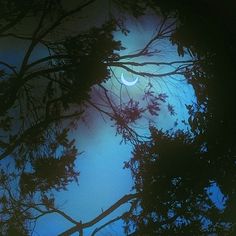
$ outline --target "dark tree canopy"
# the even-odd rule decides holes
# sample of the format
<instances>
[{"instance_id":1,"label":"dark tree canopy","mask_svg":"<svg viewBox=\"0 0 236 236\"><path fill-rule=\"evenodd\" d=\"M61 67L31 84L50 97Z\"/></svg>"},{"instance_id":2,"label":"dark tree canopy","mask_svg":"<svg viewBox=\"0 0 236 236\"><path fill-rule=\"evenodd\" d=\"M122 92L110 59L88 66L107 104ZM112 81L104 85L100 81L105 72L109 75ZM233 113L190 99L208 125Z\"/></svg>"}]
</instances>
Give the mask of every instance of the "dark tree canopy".
<instances>
[{"instance_id":1,"label":"dark tree canopy","mask_svg":"<svg viewBox=\"0 0 236 236\"><path fill-rule=\"evenodd\" d=\"M185 133L168 134L151 128L152 132L151 141L136 147L133 158L127 166L131 168L136 181L136 189L144 195L137 205L141 207L141 213L131 219L138 229L133 235L208 235L212 234L221 235L235 235L235 195L236 168L235 164L236 150L235 135L236 131L235 120L235 71L235 45L236 33L232 25L235 15L235 4L210 4L210 1L198 1L194 2L184 1L158 1L159 5L165 14L172 12L178 19L177 29L169 39L178 46L179 55L183 55L188 51L200 59L190 70L186 70L186 79L194 88L197 98L197 104L188 107L190 116L189 123L193 136ZM226 200L222 205L223 209L217 209L209 198L209 194L205 189L213 183L217 183Z\"/></svg>"},{"instance_id":2,"label":"dark tree canopy","mask_svg":"<svg viewBox=\"0 0 236 236\"><path fill-rule=\"evenodd\" d=\"M131 235L235 235L236 213L236 147L235 96L236 32L234 28L236 4L232 3L217 3L205 0L197 1L150 0L146 1L130 1L116 0L108 2L119 11L137 18L149 13L150 9L163 20L158 22L156 35L141 49L133 54L122 55L124 48L121 42L113 37L116 30L126 35L130 32L111 10L109 18L101 24L90 26L81 30L72 30L67 25L79 23L83 15L83 11L92 11L95 0L67 2L63 0L13 0L0 0L0 38L10 46L17 42L22 43L23 56L19 64L1 57L0 62L0 235L30 235L33 231L33 223L47 214L56 213L75 225L60 235L69 235L77 231L83 236L83 230L94 225L122 205L129 202L131 207L127 212L95 230L92 236L111 223L122 219L126 223L125 234ZM75 162L80 153L69 136L70 130L75 129L83 117L84 112L88 107L92 107L112 121L117 132L125 142L130 142L134 149L132 158L123 165L132 172L135 193L126 195L91 221L83 223L57 208L54 192L65 190L70 182L79 182L79 171L75 167ZM197 103L186 106L189 112L188 132L179 130L175 132L158 130L154 124L150 125L150 137L144 137L138 134L133 125L145 115L159 116L161 104L166 102L167 96L162 93L156 94L152 87L152 81L169 76L182 75L193 88L197 99ZM113 75L112 67L121 68L132 74L141 76L151 79L149 85L143 89L143 104L130 98L127 103L117 102L113 93L103 86ZM158 52L151 47L156 41L167 38L177 49L179 56L189 55L192 59L169 62L161 61L156 62L147 60ZM224 197L221 208L217 207L208 191L216 183ZM152 65L158 68L165 64L173 69L165 73L156 73L144 70L146 65ZM103 106L99 106L91 95L93 89L97 89L104 102ZM169 114L175 115L175 109L168 103ZM146 56L147 61L141 63L138 58ZM38 55L37 48L43 53Z\"/></svg>"},{"instance_id":3,"label":"dark tree canopy","mask_svg":"<svg viewBox=\"0 0 236 236\"><path fill-rule=\"evenodd\" d=\"M164 133L151 126L151 141L137 145L134 151L133 157L128 165L135 179L135 188L141 197L135 204L142 209L136 216L135 211L130 220L130 224L135 224L137 228L133 235L208 235L216 233L224 235L228 235L231 231L228 223L232 223L225 218L223 213L212 201L209 192L209 188L215 181L209 174L211 171L211 165L206 159L207 152L201 145L197 139L192 138L190 134L179 131L174 134Z\"/></svg>"}]
</instances>

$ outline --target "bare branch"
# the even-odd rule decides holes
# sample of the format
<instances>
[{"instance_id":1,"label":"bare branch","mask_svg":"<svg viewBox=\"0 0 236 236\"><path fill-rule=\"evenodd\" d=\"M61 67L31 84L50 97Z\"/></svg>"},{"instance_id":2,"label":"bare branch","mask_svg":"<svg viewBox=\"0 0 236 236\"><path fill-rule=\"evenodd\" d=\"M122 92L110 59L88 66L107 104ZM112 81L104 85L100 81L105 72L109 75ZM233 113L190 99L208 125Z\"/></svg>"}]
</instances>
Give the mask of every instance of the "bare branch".
<instances>
[{"instance_id":1,"label":"bare branch","mask_svg":"<svg viewBox=\"0 0 236 236\"><path fill-rule=\"evenodd\" d=\"M126 213L113 219L107 222L101 226L97 228L92 232L91 236L95 236L96 234L97 233L104 228L109 225L119 220L123 219L123 218Z\"/></svg>"},{"instance_id":2,"label":"bare branch","mask_svg":"<svg viewBox=\"0 0 236 236\"><path fill-rule=\"evenodd\" d=\"M13 33L7 33L5 34L1 34L0 36L1 38L6 37L12 37L17 39L28 40L32 40L32 35L31 37L29 36L18 35Z\"/></svg>"},{"instance_id":3,"label":"bare branch","mask_svg":"<svg viewBox=\"0 0 236 236\"><path fill-rule=\"evenodd\" d=\"M171 27L176 24L176 21L173 22L165 28L163 29L164 26L167 20L167 18L164 18L160 26L158 31L154 37L150 39L148 43L140 50L136 53L134 54L130 54L124 55L119 57L119 60L126 59L136 58L142 56L148 56L161 52L157 50L151 51L149 51L150 46L155 42L158 40L159 40L166 36L166 34L167 34L173 31L174 30L166 31L165 33L165 30Z\"/></svg>"},{"instance_id":4,"label":"bare branch","mask_svg":"<svg viewBox=\"0 0 236 236\"><path fill-rule=\"evenodd\" d=\"M0 61L0 64L6 67L12 71L16 76L17 74L17 73L14 66L12 66L7 63L3 61Z\"/></svg>"},{"instance_id":5,"label":"bare branch","mask_svg":"<svg viewBox=\"0 0 236 236\"><path fill-rule=\"evenodd\" d=\"M6 25L1 28L0 30L0 34L1 34L6 31L8 30L20 22L26 15L28 11L28 9L25 9L25 11L21 12L16 18L11 21Z\"/></svg>"},{"instance_id":6,"label":"bare branch","mask_svg":"<svg viewBox=\"0 0 236 236\"><path fill-rule=\"evenodd\" d=\"M60 215L69 221L74 224L75 224L79 223L70 216L64 212L51 206L48 208L52 210L43 210L38 207L40 206L44 206L45 208L45 205L43 204L33 204L35 205L30 205L30 208L32 208L36 210L45 215L45 214L49 214L56 213Z\"/></svg>"},{"instance_id":7,"label":"bare branch","mask_svg":"<svg viewBox=\"0 0 236 236\"><path fill-rule=\"evenodd\" d=\"M60 234L58 235L61 236L68 236L78 231L82 228L87 228L92 226L100 221L114 211L122 205L133 199L137 198L138 196L138 194L136 192L135 194L131 194L127 195L124 196L120 199L114 204L106 210L92 220L86 223L80 223L73 227L67 230Z\"/></svg>"},{"instance_id":8,"label":"bare branch","mask_svg":"<svg viewBox=\"0 0 236 236\"><path fill-rule=\"evenodd\" d=\"M119 216L115 218L110 220L104 224L97 228L92 232L91 236L95 236L97 232L98 232L102 229L111 224L119 220L121 220L125 218L126 218L131 215L133 210L134 210L135 206L135 204L131 204L131 206L129 210L129 211L126 212Z\"/></svg>"},{"instance_id":9,"label":"bare branch","mask_svg":"<svg viewBox=\"0 0 236 236\"><path fill-rule=\"evenodd\" d=\"M161 66L165 65L168 66L172 66L176 64L183 64L181 65L186 64L191 65L196 62L198 61L192 60L181 60L179 61L163 62L154 62L152 61L138 62L127 61L123 62L124 61L114 62L115 63L120 63L124 65L139 66L153 65L157 66Z\"/></svg>"},{"instance_id":10,"label":"bare branch","mask_svg":"<svg viewBox=\"0 0 236 236\"><path fill-rule=\"evenodd\" d=\"M114 63L109 63L109 67L110 66L120 67L128 71L129 72L133 73L133 74L145 77L162 77L178 74L182 74L180 75L184 74L180 71L184 68L179 68L179 67L174 70L173 70L169 72L163 73L155 73L143 72L139 72L130 68L131 67L126 66L123 64L119 62L112 62Z\"/></svg>"},{"instance_id":11,"label":"bare branch","mask_svg":"<svg viewBox=\"0 0 236 236\"><path fill-rule=\"evenodd\" d=\"M27 64L33 50L38 43L39 41L37 37L37 35L41 28L45 19L47 12L48 2L49 1L45 0L44 5L43 11L37 27L36 28L32 36L32 41L23 59L20 71L20 74L23 74L25 68Z\"/></svg>"},{"instance_id":12,"label":"bare branch","mask_svg":"<svg viewBox=\"0 0 236 236\"><path fill-rule=\"evenodd\" d=\"M48 29L39 36L39 40L40 39L44 38L47 34L53 30L59 25L60 25L63 20L69 16L71 16L76 13L82 10L89 5L96 1L97 0L88 0L90 1L86 2L83 4L72 10L67 12L57 19Z\"/></svg>"}]
</instances>

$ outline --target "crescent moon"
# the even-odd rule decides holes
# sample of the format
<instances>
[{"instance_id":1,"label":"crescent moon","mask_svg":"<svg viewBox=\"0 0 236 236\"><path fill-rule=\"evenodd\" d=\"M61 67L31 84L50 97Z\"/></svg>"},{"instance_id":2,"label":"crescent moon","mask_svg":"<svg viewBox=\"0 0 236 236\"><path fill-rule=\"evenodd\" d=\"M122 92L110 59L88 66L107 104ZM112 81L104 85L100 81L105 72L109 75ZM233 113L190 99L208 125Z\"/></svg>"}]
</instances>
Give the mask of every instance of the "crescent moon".
<instances>
[{"instance_id":1,"label":"crescent moon","mask_svg":"<svg viewBox=\"0 0 236 236\"><path fill-rule=\"evenodd\" d=\"M127 81L124 77L123 72L121 75L121 80L123 84L127 86L131 86L135 85L138 81L138 77L135 77L137 78L133 81Z\"/></svg>"}]
</instances>

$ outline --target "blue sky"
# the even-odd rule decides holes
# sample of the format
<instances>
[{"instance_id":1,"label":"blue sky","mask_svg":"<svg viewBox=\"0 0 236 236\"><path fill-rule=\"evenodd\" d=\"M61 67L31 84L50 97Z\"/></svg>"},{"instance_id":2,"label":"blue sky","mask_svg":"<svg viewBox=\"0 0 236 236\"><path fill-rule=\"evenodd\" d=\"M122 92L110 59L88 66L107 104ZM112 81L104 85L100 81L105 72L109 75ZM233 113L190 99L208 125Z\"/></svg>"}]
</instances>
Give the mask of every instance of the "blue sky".
<instances>
[{"instance_id":1,"label":"blue sky","mask_svg":"<svg viewBox=\"0 0 236 236\"><path fill-rule=\"evenodd\" d=\"M91 220L115 202L124 195L131 192L132 184L132 179L130 173L127 169L123 170L123 163L131 158L132 152L132 145L128 143L120 143L121 137L115 133L115 129L112 122L107 118L102 117L98 112L90 107L85 113L85 122L79 122L78 128L70 133L71 137L75 138L79 153L82 152L78 157L76 164L76 168L80 171L79 186L74 183L69 185L67 191L57 193L57 199L56 204L61 209L76 219L85 222ZM190 104L195 101L194 91L190 85L180 76L156 78L139 77L138 83L131 87L126 87L120 83L120 77L123 72L126 78L133 78L133 75L119 68L112 68L116 78L114 76L103 85L115 94L122 97L122 101L127 101L130 97L137 101L141 100L145 87L151 82L156 93L166 93L168 96L167 103L162 105L160 116L152 118L158 128L169 129L173 128L174 123L178 120L178 125L176 128L186 129L181 120L187 121L188 114L184 104ZM159 18L150 13L149 15L136 19L132 17L126 17L126 24L131 33L126 36L118 32L114 33L115 38L121 41L126 48L121 54L132 53L144 47L153 35L155 33ZM34 235L47 236L53 236L67 229L73 225L58 215L53 214L41 218L36 225ZM153 61L163 61L184 60L177 55L176 47L170 44L169 40L163 40L152 46L161 50L161 52L152 58L145 58L137 59L138 63L146 60ZM14 43L15 47L10 47L1 48L1 60L6 60L16 65L20 63L24 45ZM105 235L115 235L122 236L123 234L121 222L111 225L96 235L100 236ZM128 208L124 205L118 209L103 221L91 229L85 230L84 235L88 236L94 228L112 218L121 214ZM144 134L148 133L148 119L142 119L137 122L136 127L137 132ZM170 116L167 107L168 102L175 107L176 116ZM223 198L217 186L213 184L213 188L209 191L213 191L219 198ZM45 51L39 48L34 52L35 58L44 55ZM142 68L137 68L148 72L156 70L153 66ZM158 73L165 72L171 68L163 67L158 69ZM101 5L97 12L93 12L94 15L104 13ZM99 17L100 21L108 16ZM92 97L96 100L96 96L92 94ZM92 91L96 91L95 87Z\"/></svg>"},{"instance_id":2,"label":"blue sky","mask_svg":"<svg viewBox=\"0 0 236 236\"><path fill-rule=\"evenodd\" d=\"M96 110L88 109L85 115L86 122L80 122L77 130L73 131L71 134L76 140L78 150L83 152L78 158L77 163L77 167L80 172L79 186L72 184L68 187L68 191L58 193L57 204L66 212L76 219L85 222L91 220L123 196L131 191L132 181L129 171L123 169L123 162L128 160L131 156L132 148L131 144L127 143L120 144L121 137L115 135L115 130L112 126L112 122L105 117L105 121ZM113 77L103 85L119 96L121 88L122 101L126 101L130 96L135 100L141 100L145 87L151 82L156 93L165 92L168 96L167 103L163 105L160 116L152 119L159 128L168 129L173 128L173 125L176 120L186 120L188 116L185 104L190 104L195 101L193 89L180 77L152 78L151 80L145 77L140 77L138 83L130 88L120 84L120 76L123 71L126 77L132 76L132 74L117 68L112 68L117 78ZM125 36L120 33L114 33L115 38L121 40L126 49L123 54L131 53L145 46L148 41L155 31L156 25L159 19L153 16L144 17L139 20L132 18L127 19L127 26L131 31L129 35ZM39 234L44 236L55 235L73 225L53 215L40 219L35 229L35 235ZM163 41L155 47L161 48L162 52L158 55L150 59L154 61L168 61L182 59L178 57L175 47L171 45L168 41ZM107 235L123 235L121 222L111 225L97 234L98 236ZM142 119L136 123L138 133L148 133L148 120ZM119 215L128 208L124 206L113 213L103 221L98 224L99 225L107 220ZM167 110L166 104L171 103L175 108L177 116L171 116ZM94 227L85 231L85 236L88 236ZM147 71L151 71L155 69L154 67L142 68ZM185 128L180 121L178 128ZM162 67L160 73L169 69ZM143 58L140 60L147 60L147 58Z\"/></svg>"}]
</instances>

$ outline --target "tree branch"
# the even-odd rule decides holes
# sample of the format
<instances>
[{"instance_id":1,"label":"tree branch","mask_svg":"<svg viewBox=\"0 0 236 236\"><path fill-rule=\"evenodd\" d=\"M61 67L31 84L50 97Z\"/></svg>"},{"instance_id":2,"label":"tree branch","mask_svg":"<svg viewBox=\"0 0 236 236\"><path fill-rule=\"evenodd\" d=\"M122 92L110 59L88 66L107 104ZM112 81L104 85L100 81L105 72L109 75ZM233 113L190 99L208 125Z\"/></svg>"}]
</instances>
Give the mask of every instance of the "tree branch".
<instances>
[{"instance_id":1,"label":"tree branch","mask_svg":"<svg viewBox=\"0 0 236 236\"><path fill-rule=\"evenodd\" d=\"M68 119L82 115L83 112L77 112L72 114L66 115L60 115L62 116L48 118L31 127L24 131L24 133L22 134L8 145L4 152L0 155L0 160L4 159L5 158L12 153L17 146L23 142L30 136L32 136L32 133L38 133L43 131L41 130L49 126L51 123L65 119Z\"/></svg>"},{"instance_id":2,"label":"tree branch","mask_svg":"<svg viewBox=\"0 0 236 236\"><path fill-rule=\"evenodd\" d=\"M43 76L43 75L57 72L62 71L66 69L72 68L76 66L72 64L66 64L68 65L57 66L41 70L36 71L31 73L24 77L25 79L25 81L29 81L29 80L38 76Z\"/></svg>"},{"instance_id":3,"label":"tree branch","mask_svg":"<svg viewBox=\"0 0 236 236\"><path fill-rule=\"evenodd\" d=\"M0 34L4 33L3 32L8 30L14 26L22 20L26 15L28 11L28 9L25 9L25 11L21 12L18 16L6 25L0 29Z\"/></svg>"},{"instance_id":4,"label":"tree branch","mask_svg":"<svg viewBox=\"0 0 236 236\"><path fill-rule=\"evenodd\" d=\"M82 229L90 227L97 223L114 211L122 205L133 199L137 198L138 196L138 194L136 192L135 194L131 194L127 195L124 196L120 199L114 204L106 210L92 220L86 223L79 223L75 226L67 230L60 234L58 235L61 236L68 236Z\"/></svg>"},{"instance_id":5,"label":"tree branch","mask_svg":"<svg viewBox=\"0 0 236 236\"><path fill-rule=\"evenodd\" d=\"M101 226L97 228L92 232L91 236L95 236L97 232L98 232L102 229L111 224L117 221L122 219L126 213L113 219L107 222Z\"/></svg>"},{"instance_id":6,"label":"tree branch","mask_svg":"<svg viewBox=\"0 0 236 236\"><path fill-rule=\"evenodd\" d=\"M14 66L12 66L7 63L3 61L0 61L0 64L6 67L12 71L16 76L17 74L17 73Z\"/></svg>"},{"instance_id":7,"label":"tree branch","mask_svg":"<svg viewBox=\"0 0 236 236\"><path fill-rule=\"evenodd\" d=\"M74 224L77 224L78 222L64 212L51 206L48 208L52 210L46 211L48 210L43 210L37 207L38 205L45 206L44 204L37 204L37 206L35 205L30 206L30 208L32 208L38 211L43 214L49 214L56 213L60 215L69 221Z\"/></svg>"},{"instance_id":8,"label":"tree branch","mask_svg":"<svg viewBox=\"0 0 236 236\"><path fill-rule=\"evenodd\" d=\"M70 58L69 55L63 54L65 55L53 55L42 58L31 63L26 66L26 70L27 70L32 67L41 63L50 61L54 59L66 59Z\"/></svg>"},{"instance_id":9,"label":"tree branch","mask_svg":"<svg viewBox=\"0 0 236 236\"><path fill-rule=\"evenodd\" d=\"M165 62L155 62L151 61L143 62L135 62L129 61L121 62L123 61L115 62L113 63L120 63L124 65L141 66L152 65L161 66L165 65L170 66L172 66L176 64L184 64L184 63L189 65L190 63L190 65L198 61L192 60L181 60L183 61L179 61Z\"/></svg>"},{"instance_id":10,"label":"tree branch","mask_svg":"<svg viewBox=\"0 0 236 236\"><path fill-rule=\"evenodd\" d=\"M182 74L180 75L184 74L180 72L182 68L179 67L172 71L164 73L155 73L143 72L139 72L130 68L127 66L126 66L120 62L112 62L114 63L109 63L109 66L120 67L124 69L129 72L133 73L133 74L145 77L162 77L178 74Z\"/></svg>"},{"instance_id":11,"label":"tree branch","mask_svg":"<svg viewBox=\"0 0 236 236\"><path fill-rule=\"evenodd\" d=\"M24 70L27 65L29 59L33 50L40 40L40 38L38 41L37 35L41 28L43 24L43 22L47 13L48 2L49 1L45 0L44 4L44 8L40 19L38 25L35 30L32 36L32 41L28 48L28 49L23 59L22 64L20 70L20 74L23 74L24 72Z\"/></svg>"},{"instance_id":12,"label":"tree branch","mask_svg":"<svg viewBox=\"0 0 236 236\"><path fill-rule=\"evenodd\" d=\"M44 38L47 34L53 30L59 25L60 25L63 20L67 17L72 15L82 10L86 7L92 3L96 1L97 0L89 0L89 1L68 12L64 14L55 21L48 29L39 36L39 40L40 39Z\"/></svg>"},{"instance_id":13,"label":"tree branch","mask_svg":"<svg viewBox=\"0 0 236 236\"><path fill-rule=\"evenodd\" d=\"M91 236L95 236L96 233L100 231L100 230L113 223L119 220L121 220L128 217L131 213L132 215L132 212L135 207L134 203L133 205L132 203L131 206L128 212L126 212L119 216L113 219L112 219L104 224L97 228L92 232Z\"/></svg>"}]
</instances>

